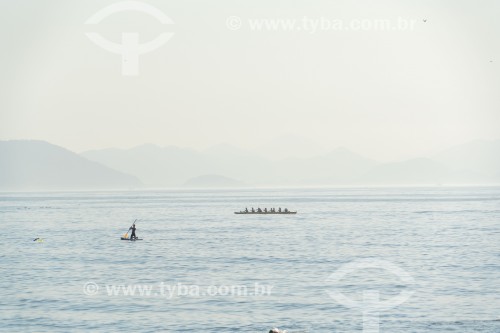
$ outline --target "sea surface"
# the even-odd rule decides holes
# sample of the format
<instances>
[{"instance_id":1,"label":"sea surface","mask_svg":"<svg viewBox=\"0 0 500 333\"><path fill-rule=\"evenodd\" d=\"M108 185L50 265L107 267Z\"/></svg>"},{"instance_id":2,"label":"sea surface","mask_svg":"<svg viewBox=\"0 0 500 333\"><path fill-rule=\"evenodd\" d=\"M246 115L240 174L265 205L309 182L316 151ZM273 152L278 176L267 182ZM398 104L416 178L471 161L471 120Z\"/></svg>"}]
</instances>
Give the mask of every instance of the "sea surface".
<instances>
[{"instance_id":1,"label":"sea surface","mask_svg":"<svg viewBox=\"0 0 500 333\"><path fill-rule=\"evenodd\" d=\"M268 332L273 326L293 332L362 332L365 323L365 331L398 332L500 332L500 187L435 187L425 188L254 189L238 190L186 190L85 192L0 193L0 223L2 234L0 245L0 332ZM299 211L297 215L248 216L234 215L234 211L258 206L287 208ZM136 218L138 242L119 240Z\"/></svg>"}]
</instances>

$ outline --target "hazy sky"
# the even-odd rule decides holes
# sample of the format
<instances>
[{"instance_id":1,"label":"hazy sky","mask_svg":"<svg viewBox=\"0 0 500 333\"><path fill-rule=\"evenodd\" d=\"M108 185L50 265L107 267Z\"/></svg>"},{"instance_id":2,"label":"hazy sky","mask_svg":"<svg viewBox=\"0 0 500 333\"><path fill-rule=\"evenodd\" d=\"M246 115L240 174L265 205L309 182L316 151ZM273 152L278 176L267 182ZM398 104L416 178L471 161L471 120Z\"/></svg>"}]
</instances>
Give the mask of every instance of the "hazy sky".
<instances>
[{"instance_id":1,"label":"hazy sky","mask_svg":"<svg viewBox=\"0 0 500 333\"><path fill-rule=\"evenodd\" d=\"M343 146L378 160L392 160L427 154L449 146L477 139L498 139L500 131L500 2L496 0L474 1L351 1L146 1L167 15L175 24L165 25L143 12L117 12L96 25L85 25L86 20L102 8L119 1L88 0L82 1L0 0L0 139L41 139L78 151L109 147L130 147L147 142L201 148L220 143L227 143L246 148L255 147L285 135L299 136L328 148ZM122 32L137 32L141 43L155 39L161 32L174 32L173 37L159 49L139 57L139 76L122 76L121 56L106 51L89 40L85 32L97 32L110 41L120 43ZM366 30L309 30L300 25L305 18L319 22L344 20L348 26L353 21L368 21ZM255 21L264 19L297 20L294 29L255 29ZM380 30L368 26L379 19L390 20L391 24L413 21L413 29Z\"/></svg>"}]
</instances>

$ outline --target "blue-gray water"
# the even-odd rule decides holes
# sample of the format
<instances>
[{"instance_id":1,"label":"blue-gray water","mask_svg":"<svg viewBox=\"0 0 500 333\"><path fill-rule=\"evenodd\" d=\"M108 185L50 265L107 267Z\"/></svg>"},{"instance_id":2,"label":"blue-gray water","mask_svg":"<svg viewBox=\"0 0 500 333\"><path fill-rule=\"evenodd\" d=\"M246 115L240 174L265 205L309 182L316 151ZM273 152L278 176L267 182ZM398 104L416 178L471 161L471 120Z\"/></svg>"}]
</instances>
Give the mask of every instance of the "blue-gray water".
<instances>
[{"instance_id":1,"label":"blue-gray water","mask_svg":"<svg viewBox=\"0 0 500 333\"><path fill-rule=\"evenodd\" d=\"M361 332L363 319L360 310L346 307L330 297L328 291L337 290L359 303L365 290L376 290L384 300L406 291L414 292L402 305L380 312L380 332L500 332L500 188L379 188L375 189L290 189L195 191L0 193L0 219L3 237L0 247L0 330L8 332L72 332L92 330L98 332L266 332L274 326L294 332ZM335 283L330 276L347 265L364 260L383 260L408 273L413 280L407 284L386 267L357 269ZM300 211L296 216L238 216L232 212L251 206L286 207ZM272 287L270 294L248 295L226 293L225 288L217 295L202 295L210 287L245 285L251 292L256 283ZM152 287L151 295L108 295L106 285L143 285ZM172 297L160 292L160 283L166 286L199 286L199 294L186 295L185 289ZM122 241L118 239L137 217L137 234L145 240L134 242ZM83 288L88 281L99 286L97 294L87 296ZM42 237L44 242L32 242L34 237Z\"/></svg>"}]
</instances>

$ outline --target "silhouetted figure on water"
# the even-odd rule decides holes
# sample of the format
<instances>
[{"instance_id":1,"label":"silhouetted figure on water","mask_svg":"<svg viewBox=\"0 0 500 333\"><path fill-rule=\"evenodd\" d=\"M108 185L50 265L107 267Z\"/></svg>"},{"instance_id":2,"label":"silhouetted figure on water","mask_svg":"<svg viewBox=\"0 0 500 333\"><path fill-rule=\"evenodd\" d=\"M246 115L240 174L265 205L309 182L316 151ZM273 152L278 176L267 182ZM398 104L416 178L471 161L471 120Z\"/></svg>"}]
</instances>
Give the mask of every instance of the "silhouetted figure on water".
<instances>
[{"instance_id":1,"label":"silhouetted figure on water","mask_svg":"<svg viewBox=\"0 0 500 333\"><path fill-rule=\"evenodd\" d=\"M137 238L136 234L136 230L135 223L128 229L133 231L132 232L130 238L131 239L135 239Z\"/></svg>"}]
</instances>

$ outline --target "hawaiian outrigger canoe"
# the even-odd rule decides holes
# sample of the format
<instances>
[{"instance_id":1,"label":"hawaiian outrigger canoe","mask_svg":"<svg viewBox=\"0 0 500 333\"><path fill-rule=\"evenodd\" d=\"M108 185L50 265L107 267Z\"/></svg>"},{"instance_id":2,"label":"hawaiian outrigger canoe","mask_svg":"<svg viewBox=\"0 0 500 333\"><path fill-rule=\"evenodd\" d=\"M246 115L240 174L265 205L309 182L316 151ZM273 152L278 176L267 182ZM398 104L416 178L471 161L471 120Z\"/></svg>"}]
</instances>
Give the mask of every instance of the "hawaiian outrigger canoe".
<instances>
[{"instance_id":1,"label":"hawaiian outrigger canoe","mask_svg":"<svg viewBox=\"0 0 500 333\"><path fill-rule=\"evenodd\" d=\"M293 214L297 214L297 211L282 211L280 212L276 211L270 212L272 211L266 211L268 212L262 211L261 212L255 211L254 212L250 211L246 212L247 211L241 211L237 212L234 212L234 214L253 215L282 215Z\"/></svg>"}]
</instances>

